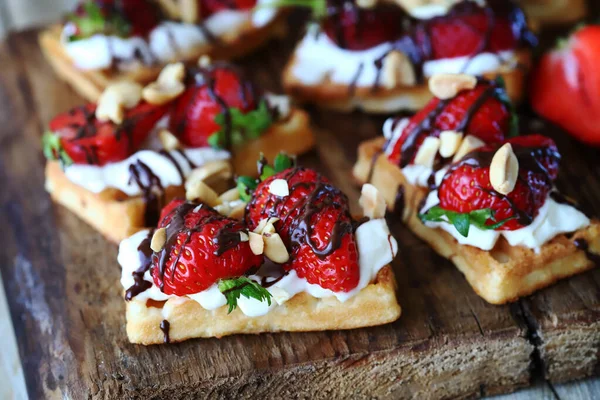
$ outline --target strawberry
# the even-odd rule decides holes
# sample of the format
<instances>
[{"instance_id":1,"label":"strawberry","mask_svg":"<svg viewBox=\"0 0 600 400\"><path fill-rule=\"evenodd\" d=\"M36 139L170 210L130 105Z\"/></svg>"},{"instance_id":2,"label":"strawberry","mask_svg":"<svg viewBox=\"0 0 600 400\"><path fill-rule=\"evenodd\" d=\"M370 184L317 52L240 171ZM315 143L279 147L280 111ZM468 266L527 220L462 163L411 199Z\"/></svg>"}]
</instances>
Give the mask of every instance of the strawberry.
<instances>
[{"instance_id":1,"label":"strawberry","mask_svg":"<svg viewBox=\"0 0 600 400\"><path fill-rule=\"evenodd\" d=\"M96 119L95 114L96 105L91 103L58 115L49 123L49 131L44 134L43 141L44 153L48 159L59 160L66 166L73 163L80 164L103 165L125 159L136 151L149 134L158 121L167 113L167 106L157 106L146 103L141 103L137 106L126 111L125 118L121 125L117 125L110 121L103 122Z\"/></svg>"},{"instance_id":2,"label":"strawberry","mask_svg":"<svg viewBox=\"0 0 600 400\"><path fill-rule=\"evenodd\" d=\"M227 1L219 0L198 0L198 8L200 11L202 17L206 18L220 11L229 10L240 10L238 11L250 10L256 6L258 0L231 0Z\"/></svg>"},{"instance_id":3,"label":"strawberry","mask_svg":"<svg viewBox=\"0 0 600 400\"><path fill-rule=\"evenodd\" d=\"M256 138L266 130L272 122L272 114L268 108L265 101L258 98L251 83L247 81L232 67L226 64L219 64L206 69L201 69L191 77L195 80L176 101L170 119L170 129L186 146L195 147L211 146L229 149L232 145L236 145L249 138Z\"/></svg>"},{"instance_id":4,"label":"strawberry","mask_svg":"<svg viewBox=\"0 0 600 400\"><path fill-rule=\"evenodd\" d=\"M554 122L563 128L574 137L583 142L600 147L600 128L596 122L594 116L600 114L600 72L596 71L600 55L600 25L589 25L578 29L567 39L560 42L557 48L543 56L534 74L531 90L531 100L534 110L542 116Z\"/></svg>"},{"instance_id":5,"label":"strawberry","mask_svg":"<svg viewBox=\"0 0 600 400\"><path fill-rule=\"evenodd\" d=\"M537 41L532 33L528 30L525 17L521 9L510 2L503 0L488 2L489 7L480 7L475 2L464 1L457 4L445 15L422 22L415 25L409 35L421 54L422 60L431 60L475 55L484 52L496 53L501 51L514 49L523 44L534 45Z\"/></svg>"},{"instance_id":6,"label":"strawberry","mask_svg":"<svg viewBox=\"0 0 600 400\"><path fill-rule=\"evenodd\" d=\"M290 261L283 266L285 270L295 270L298 275L311 283L336 292L348 292L357 286L359 279L358 255L347 198L341 191L330 184L327 179L311 169L294 167L278 172L259 183L247 207L246 221L250 229L254 229L263 218L276 217L281 219L274 224L276 229L290 253ZM283 179L287 181L290 194L283 198L270 193L269 186L276 179Z\"/></svg>"},{"instance_id":7,"label":"strawberry","mask_svg":"<svg viewBox=\"0 0 600 400\"><path fill-rule=\"evenodd\" d=\"M515 113L502 83L498 81L491 81L481 80L473 90L466 90L461 92L455 97L449 100L432 99L421 111L414 115L395 143L392 151L389 156L390 161L397 164L401 162L402 167L412 162L418 151L419 147L427 136L438 137L441 132L448 130L460 131L466 134L475 136L487 143L498 143L503 141L506 136L514 134L516 127Z\"/></svg>"},{"instance_id":8,"label":"strawberry","mask_svg":"<svg viewBox=\"0 0 600 400\"><path fill-rule=\"evenodd\" d=\"M263 259L252 252L248 241L243 242L240 235L245 229L241 222L223 216L205 204L199 204L176 199L171 202L162 213L162 220L157 227L166 229L167 238L163 249L153 255L151 273L155 284L166 294L181 296L197 293L228 279L241 277L249 271L259 267L262 263Z\"/></svg>"},{"instance_id":9,"label":"strawberry","mask_svg":"<svg viewBox=\"0 0 600 400\"><path fill-rule=\"evenodd\" d=\"M95 34L117 35L122 37L139 36L146 36L161 22L161 14L154 4L148 0L88 0L81 3L66 19L75 25L75 32L69 37L70 41L89 37Z\"/></svg>"},{"instance_id":10,"label":"strawberry","mask_svg":"<svg viewBox=\"0 0 600 400\"><path fill-rule=\"evenodd\" d=\"M470 153L457 163L452 165L444 177L438 189L439 204L420 216L423 221L442 221L444 217L457 228L460 233L467 237L470 223L482 229L515 230L530 224L545 201L552 188L557 175L560 156L553 140L540 135L531 135L508 140L519 162L519 175L514 189L506 196L494 190L490 182L490 163L499 145L489 145Z\"/></svg>"}]
</instances>

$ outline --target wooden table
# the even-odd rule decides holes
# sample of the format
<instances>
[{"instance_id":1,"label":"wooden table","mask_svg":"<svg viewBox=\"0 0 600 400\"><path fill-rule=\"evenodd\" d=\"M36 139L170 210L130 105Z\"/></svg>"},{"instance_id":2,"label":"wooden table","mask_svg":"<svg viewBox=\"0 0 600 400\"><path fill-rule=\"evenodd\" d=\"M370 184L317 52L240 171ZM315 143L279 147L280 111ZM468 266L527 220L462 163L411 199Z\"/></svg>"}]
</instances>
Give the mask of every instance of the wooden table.
<instances>
[{"instance_id":1,"label":"wooden table","mask_svg":"<svg viewBox=\"0 0 600 400\"><path fill-rule=\"evenodd\" d=\"M124 329L124 309L116 260L117 248L63 208L53 205L43 188L43 161L39 136L52 116L82 102L66 85L56 79L37 47L35 30L12 35L0 45L0 206L0 236L5 240L0 263L30 397L126 398L271 397L433 397L482 396L505 392L529 385L533 378L556 382L597 374L600 339L600 270L596 269L564 281L508 306L491 306L476 295L455 267L437 255L396 221L391 228L400 245L401 256L394 262L403 314L397 322L381 327L335 332L263 334L190 341L177 345L142 347L128 344ZM383 118L357 114L346 115L310 109L318 134L318 149L300 159L302 164L320 169L356 202L359 191L350 177L358 143L379 134ZM600 163L597 152L552 131L566 160L558 186L568 194L580 199L583 206L600 216ZM292 45L288 40L274 44L243 62L248 72L268 89L281 89L274 79ZM579 332L585 343L561 353L564 337ZM588 357L585 362L571 363L566 361L578 354Z\"/></svg>"}]
</instances>

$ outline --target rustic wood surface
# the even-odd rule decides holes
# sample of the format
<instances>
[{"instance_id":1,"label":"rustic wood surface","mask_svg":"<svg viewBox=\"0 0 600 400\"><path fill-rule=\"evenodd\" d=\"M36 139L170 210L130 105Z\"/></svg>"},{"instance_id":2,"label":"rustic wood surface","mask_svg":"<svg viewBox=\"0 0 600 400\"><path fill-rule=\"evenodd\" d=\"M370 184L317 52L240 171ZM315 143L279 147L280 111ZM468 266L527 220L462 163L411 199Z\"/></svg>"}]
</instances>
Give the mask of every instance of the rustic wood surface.
<instances>
[{"instance_id":1,"label":"rustic wood surface","mask_svg":"<svg viewBox=\"0 0 600 400\"><path fill-rule=\"evenodd\" d=\"M593 340L600 310L600 273L597 269L554 286L513 305L491 306L477 296L461 275L449 262L440 258L399 223L391 222L393 232L400 244L401 255L394 263L403 315L396 323L380 327L337 332L261 334L193 341L167 346L138 347L127 342L124 327L124 306L118 281L120 273L116 259L117 248L67 211L52 204L43 188L43 158L40 147L40 135L52 116L82 102L69 87L56 79L38 49L35 30L12 35L0 45L0 206L0 236L5 240L0 262L30 397L95 398L195 398L200 396L279 397L289 396L330 398L340 396L373 397L440 397L479 396L510 391L529 384L531 377L545 373L549 379L577 378L597 372L599 340ZM318 149L300 159L300 163L320 169L356 202L359 193L350 176L359 141L379 135L382 118L326 112L310 108L318 132ZM557 134L558 143L566 160L558 186L594 213L600 216L600 163L597 152ZM277 42L243 62L245 69L268 89L280 90L276 77L293 43L289 41ZM567 338L574 324L583 338L590 340L587 363L559 374L553 373L571 357L556 347L545 349L544 337Z\"/></svg>"}]
</instances>

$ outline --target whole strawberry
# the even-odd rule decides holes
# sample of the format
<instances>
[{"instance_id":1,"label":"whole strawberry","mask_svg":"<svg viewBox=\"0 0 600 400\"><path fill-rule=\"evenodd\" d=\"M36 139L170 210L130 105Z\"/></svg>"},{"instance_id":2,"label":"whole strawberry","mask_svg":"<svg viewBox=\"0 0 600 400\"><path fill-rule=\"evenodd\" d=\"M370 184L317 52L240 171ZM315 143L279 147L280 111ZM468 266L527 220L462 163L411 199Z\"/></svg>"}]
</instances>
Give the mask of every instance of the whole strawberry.
<instances>
[{"instance_id":1,"label":"whole strawberry","mask_svg":"<svg viewBox=\"0 0 600 400\"><path fill-rule=\"evenodd\" d=\"M255 228L264 218L275 217L281 219L274 224L276 229L290 253L290 261L283 266L287 270L294 269L299 276L305 278L308 282L336 292L348 292L357 286L359 279L358 255L347 198L341 191L330 184L327 179L311 169L294 167L275 174L258 184L247 207L246 221L250 229ZM270 192L270 184L276 180L286 180L290 194L283 197Z\"/></svg>"},{"instance_id":2,"label":"whole strawberry","mask_svg":"<svg viewBox=\"0 0 600 400\"><path fill-rule=\"evenodd\" d=\"M44 134L43 141L44 153L48 159L61 161L63 165L78 164L102 165L123 160L135 152L150 133L156 124L166 113L168 109L166 106L157 106L146 103L142 103L126 112L124 120L120 126L110 121L99 121L95 116L96 104L87 104L58 115L49 122L49 131Z\"/></svg>"},{"instance_id":3,"label":"whole strawberry","mask_svg":"<svg viewBox=\"0 0 600 400\"><path fill-rule=\"evenodd\" d=\"M273 117L264 100L261 100L251 82L245 80L241 73L230 65L222 63L194 71L190 71L189 76L188 89L175 101L170 119L170 130L188 147L201 147L209 145L219 148L229 149L246 141L244 140L257 138L271 125Z\"/></svg>"},{"instance_id":4,"label":"whole strawberry","mask_svg":"<svg viewBox=\"0 0 600 400\"><path fill-rule=\"evenodd\" d=\"M514 118L515 114L502 82L481 80L473 90L464 90L455 97L448 100L433 99L420 111L411 118L408 125L404 129L388 157L392 163L399 164L403 167L413 162L420 146L428 136L438 137L442 131L457 131L477 137L486 143L501 143L506 136L512 135L517 128Z\"/></svg>"},{"instance_id":5,"label":"whole strawberry","mask_svg":"<svg viewBox=\"0 0 600 400\"><path fill-rule=\"evenodd\" d=\"M165 293L180 296L198 293L224 280L241 277L249 271L259 267L263 260L262 256L257 256L251 251L248 241L243 241L241 232L244 232L244 225L238 221L225 217L206 205L178 200L174 200L163 210L162 219L157 227L166 229L166 241L162 249L153 255L152 276L156 285Z\"/></svg>"},{"instance_id":6,"label":"whole strawberry","mask_svg":"<svg viewBox=\"0 0 600 400\"><path fill-rule=\"evenodd\" d=\"M463 236L467 236L471 223L482 229L507 230L516 230L528 225L532 222L545 202L557 175L560 156L553 140L540 135L531 135L511 139L506 143L510 143L519 163L519 173L514 189L506 195L496 192L490 182L490 163L499 146L485 146L466 155L462 160L451 166L438 188L439 206L433 207L420 216L423 221L439 221L446 220L454 225Z\"/></svg>"}]
</instances>

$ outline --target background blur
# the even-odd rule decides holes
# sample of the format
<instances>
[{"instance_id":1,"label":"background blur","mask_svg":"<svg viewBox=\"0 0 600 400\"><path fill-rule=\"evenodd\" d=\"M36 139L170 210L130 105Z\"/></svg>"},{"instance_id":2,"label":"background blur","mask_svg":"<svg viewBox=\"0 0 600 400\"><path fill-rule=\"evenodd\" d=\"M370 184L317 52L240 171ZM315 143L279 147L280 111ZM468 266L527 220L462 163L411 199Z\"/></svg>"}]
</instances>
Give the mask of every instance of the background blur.
<instances>
[{"instance_id":1,"label":"background blur","mask_svg":"<svg viewBox=\"0 0 600 400\"><path fill-rule=\"evenodd\" d=\"M73 7L77 0L0 0L0 38L4 36L9 30L22 29L43 24L48 22L55 21L67 10Z\"/></svg>"}]
</instances>

